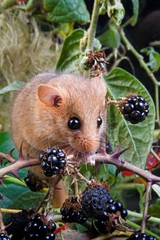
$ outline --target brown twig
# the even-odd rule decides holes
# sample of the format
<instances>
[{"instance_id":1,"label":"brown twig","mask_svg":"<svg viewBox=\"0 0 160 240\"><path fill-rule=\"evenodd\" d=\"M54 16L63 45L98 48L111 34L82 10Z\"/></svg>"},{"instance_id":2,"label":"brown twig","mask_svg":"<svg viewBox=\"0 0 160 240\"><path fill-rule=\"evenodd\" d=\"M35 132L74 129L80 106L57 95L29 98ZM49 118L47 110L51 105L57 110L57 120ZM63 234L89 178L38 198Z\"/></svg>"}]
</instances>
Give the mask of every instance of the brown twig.
<instances>
[{"instance_id":1,"label":"brown twig","mask_svg":"<svg viewBox=\"0 0 160 240\"><path fill-rule=\"evenodd\" d=\"M146 187L145 200L144 208L143 212L143 216L141 226L141 232L144 233L145 228L147 220L148 220L148 208L151 195L152 183L150 182L148 182Z\"/></svg>"}]
</instances>

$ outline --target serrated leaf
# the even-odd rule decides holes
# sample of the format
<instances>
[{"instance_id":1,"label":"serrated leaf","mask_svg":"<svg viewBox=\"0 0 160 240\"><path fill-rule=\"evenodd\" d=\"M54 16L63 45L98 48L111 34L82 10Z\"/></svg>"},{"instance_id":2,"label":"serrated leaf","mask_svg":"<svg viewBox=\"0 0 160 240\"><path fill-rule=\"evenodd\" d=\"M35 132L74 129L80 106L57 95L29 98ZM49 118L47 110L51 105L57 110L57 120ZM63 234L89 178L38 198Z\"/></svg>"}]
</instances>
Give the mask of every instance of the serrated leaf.
<instances>
[{"instance_id":1,"label":"serrated leaf","mask_svg":"<svg viewBox=\"0 0 160 240\"><path fill-rule=\"evenodd\" d=\"M139 0L132 0L133 10L133 16L132 17L131 26L135 26L137 22L139 13Z\"/></svg>"},{"instance_id":2,"label":"serrated leaf","mask_svg":"<svg viewBox=\"0 0 160 240\"><path fill-rule=\"evenodd\" d=\"M15 81L13 82L7 86L1 89L0 90L0 94L2 94L15 90L19 90L24 84L24 82L19 81Z\"/></svg>"},{"instance_id":3,"label":"serrated leaf","mask_svg":"<svg viewBox=\"0 0 160 240\"><path fill-rule=\"evenodd\" d=\"M108 96L112 99L117 100L120 98L125 96L130 93L134 93L143 96L149 104L149 113L147 117L143 122L136 124L132 124L125 120L121 114L116 106L107 106L108 114L107 120L108 132L109 140L113 149L122 144L122 148L129 147L129 148L122 156L124 160L133 164L141 168L144 168L148 154L150 150L152 143L154 127L155 115L155 109L153 101L147 90L145 88L134 76L123 70L119 68L115 68L109 75L105 77L106 83L108 90Z\"/></svg>"},{"instance_id":4,"label":"serrated leaf","mask_svg":"<svg viewBox=\"0 0 160 240\"><path fill-rule=\"evenodd\" d=\"M49 21L57 22L58 23L75 22L84 23L89 22L90 16L85 4L83 0L79 1L80 0L44 0L43 6L45 11L49 12L47 17Z\"/></svg>"},{"instance_id":5,"label":"serrated leaf","mask_svg":"<svg viewBox=\"0 0 160 240\"><path fill-rule=\"evenodd\" d=\"M81 29L80 29L73 31L65 40L63 46L60 57L58 61L56 66L56 70L61 71L73 72L76 71L78 62L79 62L79 57L82 52L81 53L80 46L80 39L83 38L84 34L84 31Z\"/></svg>"}]
</instances>

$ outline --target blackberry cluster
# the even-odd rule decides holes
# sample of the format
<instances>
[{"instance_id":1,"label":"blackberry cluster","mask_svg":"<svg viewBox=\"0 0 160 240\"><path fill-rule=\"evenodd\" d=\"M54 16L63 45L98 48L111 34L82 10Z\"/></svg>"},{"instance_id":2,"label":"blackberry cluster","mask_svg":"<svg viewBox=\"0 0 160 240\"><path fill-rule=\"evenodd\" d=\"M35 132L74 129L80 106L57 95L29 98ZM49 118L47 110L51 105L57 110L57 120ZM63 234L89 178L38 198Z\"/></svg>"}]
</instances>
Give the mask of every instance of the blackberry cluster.
<instances>
[{"instance_id":1,"label":"blackberry cluster","mask_svg":"<svg viewBox=\"0 0 160 240\"><path fill-rule=\"evenodd\" d=\"M55 235L54 232L56 229L56 224L54 222L49 225L49 226L44 224L42 220L40 215L34 215L30 220L28 224L25 228L24 231L25 235L25 239L28 240L53 240L55 239Z\"/></svg>"},{"instance_id":2,"label":"blackberry cluster","mask_svg":"<svg viewBox=\"0 0 160 240\"><path fill-rule=\"evenodd\" d=\"M51 177L52 175L56 175L60 173L60 170L64 169L66 164L66 159L65 161L66 156L64 152L60 149L50 148L48 148L46 152L44 151L41 152L39 158L41 162L41 166L44 172L44 173L47 177Z\"/></svg>"},{"instance_id":3,"label":"blackberry cluster","mask_svg":"<svg viewBox=\"0 0 160 240\"><path fill-rule=\"evenodd\" d=\"M108 201L110 197L110 195L108 191L105 187L106 186L94 186L92 187L91 187L85 191L84 192L82 195L82 200L81 202L83 210L85 211L88 217L100 218L99 217L104 214L103 213L106 209L106 204Z\"/></svg>"},{"instance_id":4,"label":"blackberry cluster","mask_svg":"<svg viewBox=\"0 0 160 240\"><path fill-rule=\"evenodd\" d=\"M73 197L70 199L66 199L62 206L60 210L62 215L62 220L65 222L74 222L81 223L81 224L86 222L87 221L87 217L85 212L84 212L80 203L77 198L73 198Z\"/></svg>"},{"instance_id":5,"label":"blackberry cluster","mask_svg":"<svg viewBox=\"0 0 160 240\"><path fill-rule=\"evenodd\" d=\"M134 233L126 240L157 240L157 238L149 235L148 237L147 234L143 233Z\"/></svg>"},{"instance_id":6,"label":"blackberry cluster","mask_svg":"<svg viewBox=\"0 0 160 240\"><path fill-rule=\"evenodd\" d=\"M119 201L114 201L114 200L110 195L108 191L108 187L104 184L103 185L97 184L99 185L93 184L82 194L82 198L81 202L83 211L87 213L87 217L92 217L94 220L94 225L97 230L102 233L109 233L113 232L116 228L116 223L120 221L119 220L120 217L124 219L127 215L127 211L124 207L123 209L123 204L118 200Z\"/></svg>"},{"instance_id":7,"label":"blackberry cluster","mask_svg":"<svg viewBox=\"0 0 160 240\"><path fill-rule=\"evenodd\" d=\"M133 124L136 124L143 121L147 116L149 112L149 105L147 101L141 96L132 95L128 95L126 98L126 101L121 101L120 104L120 110L123 115L125 119Z\"/></svg>"},{"instance_id":8,"label":"blackberry cluster","mask_svg":"<svg viewBox=\"0 0 160 240\"><path fill-rule=\"evenodd\" d=\"M11 240L10 236L9 238L5 233L0 233L0 240Z\"/></svg>"},{"instance_id":9,"label":"blackberry cluster","mask_svg":"<svg viewBox=\"0 0 160 240\"><path fill-rule=\"evenodd\" d=\"M119 200L118 201L114 201L114 199L110 196L109 191L107 184L103 183L94 182L83 192L81 198L79 199L75 198L67 199L66 200L63 204L61 209L62 219L65 222L75 222L82 223L86 222L88 218L92 218L94 222L94 225L97 230L102 233L109 233L113 232L116 228L118 222L120 225L120 218L126 219L125 218L127 215L127 211Z\"/></svg>"},{"instance_id":10,"label":"blackberry cluster","mask_svg":"<svg viewBox=\"0 0 160 240\"><path fill-rule=\"evenodd\" d=\"M127 215L127 211L124 207L123 209L123 204L118 200L119 201L114 201L114 200L110 195L105 185L95 185L84 192L82 196L82 202L81 202L83 210L85 211L88 217L92 217L98 219L107 220L109 216L109 214L116 213L119 211L122 218L123 218L124 220Z\"/></svg>"},{"instance_id":11,"label":"blackberry cluster","mask_svg":"<svg viewBox=\"0 0 160 240\"><path fill-rule=\"evenodd\" d=\"M43 187L42 181L39 179L39 177L29 171L28 174L24 179L24 180L26 184L29 188L30 190L36 192L36 191L40 191Z\"/></svg>"},{"instance_id":12,"label":"blackberry cluster","mask_svg":"<svg viewBox=\"0 0 160 240\"><path fill-rule=\"evenodd\" d=\"M95 222L94 220L94 225L98 231L98 232L103 233L112 233L116 228L116 223L120 213L121 218L125 219L127 215L127 210L125 208L124 209L122 204L119 200L115 202L113 198L109 198L111 199L107 202L109 203L106 209L99 218L96 218ZM113 219L115 219L116 222L115 223Z\"/></svg>"}]
</instances>

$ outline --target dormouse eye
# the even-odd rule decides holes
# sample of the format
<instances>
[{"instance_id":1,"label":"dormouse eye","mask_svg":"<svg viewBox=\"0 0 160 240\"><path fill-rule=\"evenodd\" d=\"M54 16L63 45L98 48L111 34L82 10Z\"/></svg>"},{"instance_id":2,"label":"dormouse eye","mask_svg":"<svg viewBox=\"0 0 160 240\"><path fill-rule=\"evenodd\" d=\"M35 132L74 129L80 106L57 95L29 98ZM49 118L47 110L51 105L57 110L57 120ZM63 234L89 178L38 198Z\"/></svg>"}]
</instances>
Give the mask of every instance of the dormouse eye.
<instances>
[{"instance_id":1,"label":"dormouse eye","mask_svg":"<svg viewBox=\"0 0 160 240\"><path fill-rule=\"evenodd\" d=\"M81 124L80 120L76 117L73 117L69 119L68 123L68 127L72 130L79 130L81 126Z\"/></svg>"},{"instance_id":2,"label":"dormouse eye","mask_svg":"<svg viewBox=\"0 0 160 240\"><path fill-rule=\"evenodd\" d=\"M101 126L102 122L102 118L100 117L98 117L97 122L97 127L99 128Z\"/></svg>"}]
</instances>

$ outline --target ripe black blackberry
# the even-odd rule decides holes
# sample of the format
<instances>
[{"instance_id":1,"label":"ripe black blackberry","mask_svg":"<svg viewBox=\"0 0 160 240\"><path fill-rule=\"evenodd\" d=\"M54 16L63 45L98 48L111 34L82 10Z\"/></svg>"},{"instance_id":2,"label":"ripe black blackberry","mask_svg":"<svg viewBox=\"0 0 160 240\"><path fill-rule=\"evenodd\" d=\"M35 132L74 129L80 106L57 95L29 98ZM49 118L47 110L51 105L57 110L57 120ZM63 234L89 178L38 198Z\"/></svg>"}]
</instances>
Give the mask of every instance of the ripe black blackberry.
<instances>
[{"instance_id":1,"label":"ripe black blackberry","mask_svg":"<svg viewBox=\"0 0 160 240\"><path fill-rule=\"evenodd\" d=\"M33 214L33 212L31 209L30 211L22 210L23 211L15 214L11 214L9 218L5 221L5 225L6 227L5 229L8 234L8 235L12 235L11 239L13 240L22 239L23 239L24 235L24 229L27 225L29 222L29 218L27 217L31 214Z\"/></svg>"},{"instance_id":2,"label":"ripe black blackberry","mask_svg":"<svg viewBox=\"0 0 160 240\"><path fill-rule=\"evenodd\" d=\"M120 101L119 107L120 111L123 115L125 119L133 124L136 124L140 122L144 121L149 112L149 105L147 101L141 96L139 96L132 94L128 94L130 95L127 95L125 100Z\"/></svg>"},{"instance_id":3,"label":"ripe black blackberry","mask_svg":"<svg viewBox=\"0 0 160 240\"><path fill-rule=\"evenodd\" d=\"M31 218L29 222L25 228L24 231L25 235L25 239L28 240L37 240L35 239L43 240L47 239L49 240L53 240L55 239L55 235L54 232L56 229L56 224L54 222L47 225L43 222L42 217L40 215L36 215L32 217Z\"/></svg>"},{"instance_id":4,"label":"ripe black blackberry","mask_svg":"<svg viewBox=\"0 0 160 240\"><path fill-rule=\"evenodd\" d=\"M126 219L125 218L127 215L127 211L124 207L123 209L123 204L118 200L119 201L114 201L114 199L110 197L106 205L106 210L94 221L94 225L97 231L103 234L110 233L111 233L116 229L118 229L118 223L120 226L121 222L120 218Z\"/></svg>"},{"instance_id":5,"label":"ripe black blackberry","mask_svg":"<svg viewBox=\"0 0 160 240\"><path fill-rule=\"evenodd\" d=\"M77 198L71 197L73 198L67 199L66 199L62 206L60 210L62 215L62 220L65 222L70 222L85 223L87 220L87 216L85 212L84 212L80 202Z\"/></svg>"},{"instance_id":6,"label":"ripe black blackberry","mask_svg":"<svg viewBox=\"0 0 160 240\"><path fill-rule=\"evenodd\" d=\"M0 233L0 240L11 240L10 236L9 238L5 233Z\"/></svg>"},{"instance_id":7,"label":"ripe black blackberry","mask_svg":"<svg viewBox=\"0 0 160 240\"><path fill-rule=\"evenodd\" d=\"M115 201L111 198L113 200L109 200L108 203L109 203L106 209L107 212L110 213L115 213L119 211L122 218L125 219L127 215L128 214L126 209L122 207L124 206L123 205L119 200Z\"/></svg>"},{"instance_id":8,"label":"ripe black blackberry","mask_svg":"<svg viewBox=\"0 0 160 240\"><path fill-rule=\"evenodd\" d=\"M98 183L93 183L82 193L82 197L81 202L83 210L87 215L88 217L92 217L97 219L101 217L106 210L108 200L110 199L110 195L108 191L109 189L107 185Z\"/></svg>"},{"instance_id":9,"label":"ripe black blackberry","mask_svg":"<svg viewBox=\"0 0 160 240\"><path fill-rule=\"evenodd\" d=\"M146 233L134 233L126 240L157 240L157 238L150 235L144 234Z\"/></svg>"},{"instance_id":10,"label":"ripe black blackberry","mask_svg":"<svg viewBox=\"0 0 160 240\"><path fill-rule=\"evenodd\" d=\"M47 177L51 177L52 175L56 175L60 173L61 169L64 169L66 164L66 159L65 161L66 156L64 152L60 149L52 148L48 148L46 152L44 151L41 152L39 156L39 158L41 162L41 166L44 172L44 173Z\"/></svg>"}]
</instances>

